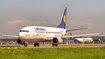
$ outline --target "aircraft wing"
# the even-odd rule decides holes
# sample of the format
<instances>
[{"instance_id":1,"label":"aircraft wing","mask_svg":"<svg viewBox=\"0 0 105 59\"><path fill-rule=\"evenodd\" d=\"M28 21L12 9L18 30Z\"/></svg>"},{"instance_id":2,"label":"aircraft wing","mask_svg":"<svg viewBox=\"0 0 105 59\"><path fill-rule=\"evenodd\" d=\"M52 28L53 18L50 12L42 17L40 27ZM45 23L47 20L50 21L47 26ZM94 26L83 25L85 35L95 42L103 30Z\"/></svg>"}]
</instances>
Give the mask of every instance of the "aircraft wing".
<instances>
[{"instance_id":1,"label":"aircraft wing","mask_svg":"<svg viewBox=\"0 0 105 59\"><path fill-rule=\"evenodd\" d=\"M86 37L97 36L99 35L99 33L96 33L92 34L86 34L78 35L68 36L64 36L61 38L66 38L77 37Z\"/></svg>"},{"instance_id":2,"label":"aircraft wing","mask_svg":"<svg viewBox=\"0 0 105 59\"><path fill-rule=\"evenodd\" d=\"M80 30L87 29L89 28L77 28L79 29L74 29L68 30L67 28L66 32L73 31Z\"/></svg>"},{"instance_id":3,"label":"aircraft wing","mask_svg":"<svg viewBox=\"0 0 105 59\"><path fill-rule=\"evenodd\" d=\"M8 38L12 38L15 39L13 38L18 39L18 36L10 35L1 35L3 37Z\"/></svg>"}]
</instances>

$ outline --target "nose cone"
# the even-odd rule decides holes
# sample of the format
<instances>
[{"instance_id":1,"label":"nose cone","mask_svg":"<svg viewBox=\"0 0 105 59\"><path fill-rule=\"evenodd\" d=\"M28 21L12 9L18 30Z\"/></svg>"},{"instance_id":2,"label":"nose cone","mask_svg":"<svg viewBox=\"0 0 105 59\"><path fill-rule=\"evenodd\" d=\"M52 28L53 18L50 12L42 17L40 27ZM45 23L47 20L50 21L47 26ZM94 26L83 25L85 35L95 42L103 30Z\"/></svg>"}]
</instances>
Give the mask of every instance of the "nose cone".
<instances>
[{"instance_id":1,"label":"nose cone","mask_svg":"<svg viewBox=\"0 0 105 59\"><path fill-rule=\"evenodd\" d=\"M18 36L19 38L23 40L25 36L25 33L21 32L20 32Z\"/></svg>"},{"instance_id":2,"label":"nose cone","mask_svg":"<svg viewBox=\"0 0 105 59\"><path fill-rule=\"evenodd\" d=\"M21 32L20 31L19 36L23 36L25 34Z\"/></svg>"}]
</instances>

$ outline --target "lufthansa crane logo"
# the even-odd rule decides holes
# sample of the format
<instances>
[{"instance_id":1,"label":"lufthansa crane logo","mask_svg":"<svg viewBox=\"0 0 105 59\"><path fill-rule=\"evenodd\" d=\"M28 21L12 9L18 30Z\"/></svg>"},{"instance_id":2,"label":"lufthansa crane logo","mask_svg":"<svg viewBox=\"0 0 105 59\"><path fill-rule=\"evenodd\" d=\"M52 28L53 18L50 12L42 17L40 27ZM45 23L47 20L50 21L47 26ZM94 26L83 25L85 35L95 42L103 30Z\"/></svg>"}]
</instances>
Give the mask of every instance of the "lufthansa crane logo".
<instances>
[{"instance_id":1,"label":"lufthansa crane logo","mask_svg":"<svg viewBox=\"0 0 105 59\"><path fill-rule=\"evenodd\" d=\"M66 16L64 14L63 21L64 19L64 24L66 21Z\"/></svg>"}]
</instances>

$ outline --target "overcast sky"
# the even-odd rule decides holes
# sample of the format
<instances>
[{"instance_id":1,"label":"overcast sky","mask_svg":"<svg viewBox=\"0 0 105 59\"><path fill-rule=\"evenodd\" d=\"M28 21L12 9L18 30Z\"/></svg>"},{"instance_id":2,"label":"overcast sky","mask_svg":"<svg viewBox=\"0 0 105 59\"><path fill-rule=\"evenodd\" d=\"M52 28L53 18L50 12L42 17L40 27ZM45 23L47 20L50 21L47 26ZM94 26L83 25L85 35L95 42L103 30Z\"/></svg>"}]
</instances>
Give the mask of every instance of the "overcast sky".
<instances>
[{"instance_id":1,"label":"overcast sky","mask_svg":"<svg viewBox=\"0 0 105 59\"><path fill-rule=\"evenodd\" d=\"M76 34L81 34L98 33L104 33L105 35L105 0L0 0L0 36L1 34L14 35L18 35L19 30L23 27L26 26L30 26L32 25L37 26L35 25L40 26L48 26L55 27L60 23L62 14L65 6L66 8L67 6L67 24L66 28L68 29L72 29L84 27L89 27L89 29L76 31L71 33Z\"/></svg>"}]
</instances>

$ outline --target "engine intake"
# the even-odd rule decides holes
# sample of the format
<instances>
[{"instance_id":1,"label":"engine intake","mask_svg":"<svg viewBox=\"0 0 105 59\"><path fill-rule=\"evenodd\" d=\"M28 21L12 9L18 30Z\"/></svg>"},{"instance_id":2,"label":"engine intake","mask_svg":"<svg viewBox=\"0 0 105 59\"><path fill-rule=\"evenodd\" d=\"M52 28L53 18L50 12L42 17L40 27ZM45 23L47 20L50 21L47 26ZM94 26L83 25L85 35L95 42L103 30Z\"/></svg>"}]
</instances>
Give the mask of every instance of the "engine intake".
<instances>
[{"instance_id":1,"label":"engine intake","mask_svg":"<svg viewBox=\"0 0 105 59\"><path fill-rule=\"evenodd\" d=\"M53 38L53 43L62 43L63 41L61 37L57 37Z\"/></svg>"},{"instance_id":2,"label":"engine intake","mask_svg":"<svg viewBox=\"0 0 105 59\"><path fill-rule=\"evenodd\" d=\"M19 39L18 38L17 43L21 44L23 42Z\"/></svg>"},{"instance_id":3,"label":"engine intake","mask_svg":"<svg viewBox=\"0 0 105 59\"><path fill-rule=\"evenodd\" d=\"M56 43L58 43L58 39L57 38L53 38L53 42Z\"/></svg>"}]
</instances>

